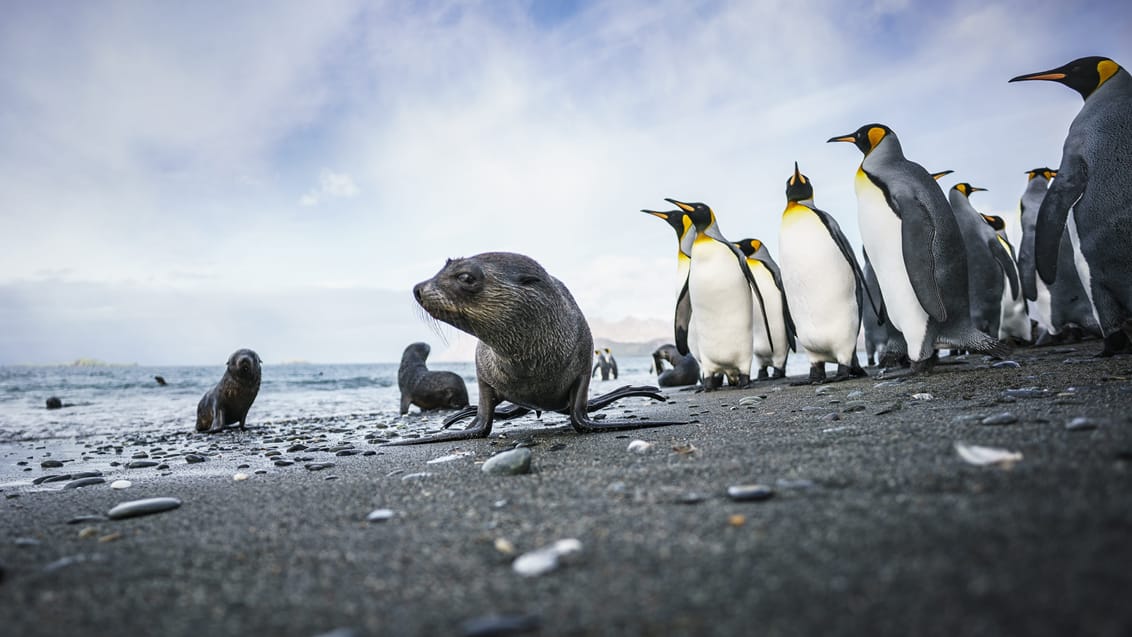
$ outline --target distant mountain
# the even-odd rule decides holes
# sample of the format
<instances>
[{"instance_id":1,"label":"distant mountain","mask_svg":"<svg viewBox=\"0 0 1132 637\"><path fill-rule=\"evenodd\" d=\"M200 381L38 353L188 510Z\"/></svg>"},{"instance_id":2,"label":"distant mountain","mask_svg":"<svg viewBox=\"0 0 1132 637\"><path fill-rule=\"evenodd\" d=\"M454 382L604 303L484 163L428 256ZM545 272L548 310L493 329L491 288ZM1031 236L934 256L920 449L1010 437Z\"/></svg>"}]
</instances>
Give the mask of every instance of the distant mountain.
<instances>
[{"instance_id":1,"label":"distant mountain","mask_svg":"<svg viewBox=\"0 0 1132 637\"><path fill-rule=\"evenodd\" d=\"M635 317L627 317L613 322L597 319L589 321L594 340L594 346L599 349L609 347L615 356L650 356L655 349L661 345L673 342L671 323L657 319L643 319ZM428 360L437 362L452 361L474 361L474 353L477 341L474 337L456 331L446 347L434 345L434 355Z\"/></svg>"}]
</instances>

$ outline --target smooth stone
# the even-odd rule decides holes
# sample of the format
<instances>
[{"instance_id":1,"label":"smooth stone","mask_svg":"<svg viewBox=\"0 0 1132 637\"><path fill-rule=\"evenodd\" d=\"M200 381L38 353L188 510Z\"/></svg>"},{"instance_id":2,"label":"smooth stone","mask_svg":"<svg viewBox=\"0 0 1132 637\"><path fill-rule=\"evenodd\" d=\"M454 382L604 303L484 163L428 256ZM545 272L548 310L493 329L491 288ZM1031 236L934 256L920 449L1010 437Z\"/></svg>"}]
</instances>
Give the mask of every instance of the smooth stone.
<instances>
[{"instance_id":1,"label":"smooth stone","mask_svg":"<svg viewBox=\"0 0 1132 637\"><path fill-rule=\"evenodd\" d=\"M98 484L102 484L107 481L101 477L85 477L70 481L61 488L66 489L73 489Z\"/></svg>"},{"instance_id":2,"label":"smooth stone","mask_svg":"<svg viewBox=\"0 0 1132 637\"><path fill-rule=\"evenodd\" d=\"M366 520L369 522L384 522L394 517L395 513L393 510L384 508L372 511L367 515Z\"/></svg>"},{"instance_id":3,"label":"smooth stone","mask_svg":"<svg viewBox=\"0 0 1132 637\"><path fill-rule=\"evenodd\" d=\"M929 401L934 400L934 396L929 393L916 393L911 396L912 400Z\"/></svg>"},{"instance_id":4,"label":"smooth stone","mask_svg":"<svg viewBox=\"0 0 1132 637\"><path fill-rule=\"evenodd\" d=\"M44 566L44 572L53 572L73 565L91 561L102 561L106 558L99 554L77 554L79 555L66 556L50 563Z\"/></svg>"},{"instance_id":5,"label":"smooth stone","mask_svg":"<svg viewBox=\"0 0 1132 637\"><path fill-rule=\"evenodd\" d=\"M60 468L64 466L62 462L57 460L45 460L40 463L41 468Z\"/></svg>"},{"instance_id":6,"label":"smooth stone","mask_svg":"<svg viewBox=\"0 0 1132 637\"><path fill-rule=\"evenodd\" d=\"M1016 423L1018 420L1017 416L1009 412L1004 412L985 417L980 420L980 424L985 425L997 426L998 425L1007 425Z\"/></svg>"},{"instance_id":7,"label":"smooth stone","mask_svg":"<svg viewBox=\"0 0 1132 637\"><path fill-rule=\"evenodd\" d=\"M898 401L887 405L876 412L875 415L884 415L898 411L902 409L902 403Z\"/></svg>"},{"instance_id":8,"label":"smooth stone","mask_svg":"<svg viewBox=\"0 0 1132 637\"><path fill-rule=\"evenodd\" d=\"M728 487L727 492L728 497L735 501L762 501L767 500L773 497L775 492L771 487L759 484L752 484L748 485L737 485Z\"/></svg>"},{"instance_id":9,"label":"smooth stone","mask_svg":"<svg viewBox=\"0 0 1132 637\"><path fill-rule=\"evenodd\" d=\"M120 490L128 488L132 486L132 482L128 480L116 480L110 484L111 489Z\"/></svg>"},{"instance_id":10,"label":"smooth stone","mask_svg":"<svg viewBox=\"0 0 1132 637\"><path fill-rule=\"evenodd\" d=\"M1002 397L1022 398L1020 399L1038 398L1048 396L1049 394L1048 390L1044 390L1032 387L1031 388L1007 389L1002 392Z\"/></svg>"},{"instance_id":11,"label":"smooth stone","mask_svg":"<svg viewBox=\"0 0 1132 637\"><path fill-rule=\"evenodd\" d=\"M1066 424L1066 429L1070 431L1083 431L1096 429L1099 425L1099 422L1089 417L1075 417Z\"/></svg>"},{"instance_id":12,"label":"smooth stone","mask_svg":"<svg viewBox=\"0 0 1132 637\"><path fill-rule=\"evenodd\" d=\"M65 523L69 525L96 522L103 522L108 520L110 518L100 515L79 515L81 516L76 516L70 519Z\"/></svg>"},{"instance_id":13,"label":"smooth stone","mask_svg":"<svg viewBox=\"0 0 1132 637\"><path fill-rule=\"evenodd\" d=\"M693 492L689 492L680 495L676 501L679 504L692 505L702 503L709 498L704 494Z\"/></svg>"},{"instance_id":14,"label":"smooth stone","mask_svg":"<svg viewBox=\"0 0 1132 637\"><path fill-rule=\"evenodd\" d=\"M650 452L654 446L653 443L638 439L637 439L630 442L627 448L627 451L642 455Z\"/></svg>"},{"instance_id":15,"label":"smooth stone","mask_svg":"<svg viewBox=\"0 0 1132 637\"><path fill-rule=\"evenodd\" d=\"M148 460L136 460L138 461L133 461L127 464L125 468L131 469L157 467L160 463L156 461Z\"/></svg>"},{"instance_id":16,"label":"smooth stone","mask_svg":"<svg viewBox=\"0 0 1132 637\"><path fill-rule=\"evenodd\" d=\"M124 502L110 509L106 515L111 519L120 519L162 512L180 507L182 503L181 499L170 497L156 497Z\"/></svg>"},{"instance_id":17,"label":"smooth stone","mask_svg":"<svg viewBox=\"0 0 1132 637\"><path fill-rule=\"evenodd\" d=\"M1000 369L1005 368L1020 368L1021 366L1018 362L1011 360L1004 360L991 365L992 368Z\"/></svg>"},{"instance_id":18,"label":"smooth stone","mask_svg":"<svg viewBox=\"0 0 1132 637\"><path fill-rule=\"evenodd\" d=\"M361 453L361 451L356 449L351 448L347 449L340 450L335 453L335 456L339 457L352 456Z\"/></svg>"},{"instance_id":19,"label":"smooth stone","mask_svg":"<svg viewBox=\"0 0 1132 637\"><path fill-rule=\"evenodd\" d=\"M323 462L321 463L314 463L306 464L305 468L310 471L318 471L334 467L334 463L328 462Z\"/></svg>"},{"instance_id":20,"label":"smooth stone","mask_svg":"<svg viewBox=\"0 0 1132 637\"><path fill-rule=\"evenodd\" d=\"M502 637L508 635L515 635L537 631L541 624L541 619L535 615L487 615L467 620L461 624L460 635L464 637Z\"/></svg>"},{"instance_id":21,"label":"smooth stone","mask_svg":"<svg viewBox=\"0 0 1132 637\"><path fill-rule=\"evenodd\" d=\"M289 453L295 453L307 450L308 446L301 444L295 444L291 446L286 450Z\"/></svg>"},{"instance_id":22,"label":"smooth stone","mask_svg":"<svg viewBox=\"0 0 1132 637\"><path fill-rule=\"evenodd\" d=\"M485 473L491 475L517 475L529 473L532 454L529 448L521 447L511 450L502 452L491 457L482 465L481 470Z\"/></svg>"},{"instance_id":23,"label":"smooth stone","mask_svg":"<svg viewBox=\"0 0 1132 637\"><path fill-rule=\"evenodd\" d=\"M559 566L560 558L580 551L582 547L581 543L576 539L570 538L560 540L549 546L520 555L512 564L513 570L520 575L526 577L538 576L555 570Z\"/></svg>"},{"instance_id":24,"label":"smooth stone","mask_svg":"<svg viewBox=\"0 0 1132 637\"><path fill-rule=\"evenodd\" d=\"M842 409L845 413L851 413L864 411L867 407L867 403L860 401L850 401L843 404Z\"/></svg>"},{"instance_id":25,"label":"smooth stone","mask_svg":"<svg viewBox=\"0 0 1132 637\"><path fill-rule=\"evenodd\" d=\"M249 479L249 475L243 472L239 472L233 475L233 481L245 481Z\"/></svg>"},{"instance_id":26,"label":"smooth stone","mask_svg":"<svg viewBox=\"0 0 1132 637\"><path fill-rule=\"evenodd\" d=\"M32 481L34 485L49 483L72 480L74 478L73 474L55 474L47 476L42 476Z\"/></svg>"},{"instance_id":27,"label":"smooth stone","mask_svg":"<svg viewBox=\"0 0 1132 637\"><path fill-rule=\"evenodd\" d=\"M189 453L184 456L185 461L190 464L201 463L206 461L206 459L203 455Z\"/></svg>"},{"instance_id":28,"label":"smooth stone","mask_svg":"<svg viewBox=\"0 0 1132 637\"><path fill-rule=\"evenodd\" d=\"M764 397L760 396L748 396L740 399L739 398L738 405L742 406L746 406L757 405L763 402Z\"/></svg>"},{"instance_id":29,"label":"smooth stone","mask_svg":"<svg viewBox=\"0 0 1132 637\"><path fill-rule=\"evenodd\" d=\"M278 467L285 467L294 465L295 463L291 461L287 460L276 460L273 464Z\"/></svg>"},{"instance_id":30,"label":"smooth stone","mask_svg":"<svg viewBox=\"0 0 1132 637\"><path fill-rule=\"evenodd\" d=\"M819 387L815 391L815 395L826 395L832 393L832 388L824 385Z\"/></svg>"},{"instance_id":31,"label":"smooth stone","mask_svg":"<svg viewBox=\"0 0 1132 637\"><path fill-rule=\"evenodd\" d=\"M847 399L856 399L861 398L865 393L859 390L854 390L845 395Z\"/></svg>"}]
</instances>

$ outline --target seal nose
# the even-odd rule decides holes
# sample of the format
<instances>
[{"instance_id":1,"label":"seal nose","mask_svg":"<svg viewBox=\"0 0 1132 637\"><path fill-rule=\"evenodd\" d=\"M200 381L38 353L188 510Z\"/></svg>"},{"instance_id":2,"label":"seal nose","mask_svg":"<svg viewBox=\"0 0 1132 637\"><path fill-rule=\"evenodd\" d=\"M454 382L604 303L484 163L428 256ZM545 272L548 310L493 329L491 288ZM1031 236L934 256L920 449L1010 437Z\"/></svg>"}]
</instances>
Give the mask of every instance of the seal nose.
<instances>
[{"instance_id":1,"label":"seal nose","mask_svg":"<svg viewBox=\"0 0 1132 637\"><path fill-rule=\"evenodd\" d=\"M422 303L422 292L424 284L423 282L415 285L413 289L414 298L418 303Z\"/></svg>"}]
</instances>

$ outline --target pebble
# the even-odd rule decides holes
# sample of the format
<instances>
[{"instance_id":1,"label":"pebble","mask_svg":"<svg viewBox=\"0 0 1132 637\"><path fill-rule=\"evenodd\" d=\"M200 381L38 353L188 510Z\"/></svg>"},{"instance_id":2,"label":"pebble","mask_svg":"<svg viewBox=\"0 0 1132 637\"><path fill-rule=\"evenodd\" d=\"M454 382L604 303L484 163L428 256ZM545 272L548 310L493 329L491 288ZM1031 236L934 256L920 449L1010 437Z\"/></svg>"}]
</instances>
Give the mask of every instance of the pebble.
<instances>
[{"instance_id":1,"label":"pebble","mask_svg":"<svg viewBox=\"0 0 1132 637\"><path fill-rule=\"evenodd\" d=\"M559 567L560 558L581 551L583 545L576 539L571 538L560 540L549 546L520 555L512 564L513 570L520 575L526 577L539 576L554 570Z\"/></svg>"},{"instance_id":2,"label":"pebble","mask_svg":"<svg viewBox=\"0 0 1132 637\"><path fill-rule=\"evenodd\" d=\"M1016 423L1018 420L1017 416L1009 412L1000 413L985 417L980 420L980 424L993 426L1000 425L1007 425Z\"/></svg>"},{"instance_id":3,"label":"pebble","mask_svg":"<svg viewBox=\"0 0 1132 637\"><path fill-rule=\"evenodd\" d=\"M394 517L395 513L393 510L384 508L371 511L365 519L369 522L384 522Z\"/></svg>"},{"instance_id":4,"label":"pebble","mask_svg":"<svg viewBox=\"0 0 1132 637\"><path fill-rule=\"evenodd\" d=\"M60 468L64 466L62 462L57 460L45 460L40 463L41 468Z\"/></svg>"},{"instance_id":5,"label":"pebble","mask_svg":"<svg viewBox=\"0 0 1132 637\"><path fill-rule=\"evenodd\" d=\"M891 413L898 411L902 409L902 403L898 401L883 407L874 414L877 415L883 415Z\"/></svg>"},{"instance_id":6,"label":"pebble","mask_svg":"<svg viewBox=\"0 0 1132 637\"><path fill-rule=\"evenodd\" d=\"M202 455L190 453L184 456L185 461L190 464L201 463L206 461L206 458Z\"/></svg>"},{"instance_id":7,"label":"pebble","mask_svg":"<svg viewBox=\"0 0 1132 637\"><path fill-rule=\"evenodd\" d=\"M735 501L764 501L773 497L775 492L771 487L759 484L750 484L748 485L737 485L728 487L727 492L728 497Z\"/></svg>"},{"instance_id":8,"label":"pebble","mask_svg":"<svg viewBox=\"0 0 1132 637\"><path fill-rule=\"evenodd\" d=\"M308 446L301 444L294 444L287 449L287 453L295 453L307 450Z\"/></svg>"},{"instance_id":9,"label":"pebble","mask_svg":"<svg viewBox=\"0 0 1132 637\"><path fill-rule=\"evenodd\" d=\"M916 393L911 396L912 400L929 401L934 400L934 396L929 393Z\"/></svg>"},{"instance_id":10,"label":"pebble","mask_svg":"<svg viewBox=\"0 0 1132 637\"><path fill-rule=\"evenodd\" d=\"M81 515L69 519L66 523L70 525L73 524L77 524L95 522L103 522L108 520L110 518L100 515Z\"/></svg>"},{"instance_id":11,"label":"pebble","mask_svg":"<svg viewBox=\"0 0 1132 637\"><path fill-rule=\"evenodd\" d=\"M281 460L275 460L273 464L278 467L282 467L291 466L295 464L293 461L285 460L279 459Z\"/></svg>"},{"instance_id":12,"label":"pebble","mask_svg":"<svg viewBox=\"0 0 1132 637\"><path fill-rule=\"evenodd\" d=\"M85 477L83 478L75 479L65 484L62 488L65 489L71 489L98 484L102 484L107 481L101 477Z\"/></svg>"},{"instance_id":13,"label":"pebble","mask_svg":"<svg viewBox=\"0 0 1132 637\"><path fill-rule=\"evenodd\" d=\"M123 502L110 509L106 515L111 519L120 519L168 511L180 507L182 503L181 499L170 497L156 497L145 499Z\"/></svg>"},{"instance_id":14,"label":"pebble","mask_svg":"<svg viewBox=\"0 0 1132 637\"><path fill-rule=\"evenodd\" d=\"M854 390L849 392L846 396L847 399L856 399L861 398L865 393L859 390L858 390Z\"/></svg>"},{"instance_id":15,"label":"pebble","mask_svg":"<svg viewBox=\"0 0 1132 637\"><path fill-rule=\"evenodd\" d=\"M434 475L430 472L417 472L404 475L401 479L403 483L404 482L416 481L426 479Z\"/></svg>"},{"instance_id":16,"label":"pebble","mask_svg":"<svg viewBox=\"0 0 1132 637\"><path fill-rule=\"evenodd\" d=\"M448 462L474 455L472 451L455 451L455 452L442 456L426 461L426 464L436 464Z\"/></svg>"},{"instance_id":17,"label":"pebble","mask_svg":"<svg viewBox=\"0 0 1132 637\"><path fill-rule=\"evenodd\" d=\"M1038 398L1048 396L1048 390L1044 390L1033 387L1028 387L1030 388L1007 389L1002 392L1002 397L1008 397L1020 399Z\"/></svg>"},{"instance_id":18,"label":"pebble","mask_svg":"<svg viewBox=\"0 0 1132 637\"><path fill-rule=\"evenodd\" d=\"M843 404L842 409L845 413L851 413L864 411L867 407L866 403L862 401L850 401Z\"/></svg>"},{"instance_id":19,"label":"pebble","mask_svg":"<svg viewBox=\"0 0 1132 637\"><path fill-rule=\"evenodd\" d=\"M977 466L983 466L995 464L1008 469L1024 458L1020 452L1015 452L1004 449L972 445L956 442L954 446L957 452L964 461Z\"/></svg>"},{"instance_id":20,"label":"pebble","mask_svg":"<svg viewBox=\"0 0 1132 637\"><path fill-rule=\"evenodd\" d=\"M318 471L323 470L334 467L336 464L329 462L323 462L319 463L310 463L305 465L305 468L310 471Z\"/></svg>"},{"instance_id":21,"label":"pebble","mask_svg":"<svg viewBox=\"0 0 1132 637\"><path fill-rule=\"evenodd\" d=\"M628 444L627 451L638 454L643 455L650 452L654 446L653 443L638 439L635 439Z\"/></svg>"},{"instance_id":22,"label":"pebble","mask_svg":"<svg viewBox=\"0 0 1132 637\"><path fill-rule=\"evenodd\" d=\"M154 467L158 466L160 463L156 461L150 460L135 460L137 461L132 461L126 464L126 468L131 469Z\"/></svg>"},{"instance_id":23,"label":"pebble","mask_svg":"<svg viewBox=\"0 0 1132 637\"><path fill-rule=\"evenodd\" d=\"M526 474L530 472L532 454L529 448L522 447L502 452L491 457L482 465L481 470L485 473L491 475L517 475Z\"/></svg>"},{"instance_id":24,"label":"pebble","mask_svg":"<svg viewBox=\"0 0 1132 637\"><path fill-rule=\"evenodd\" d=\"M249 475L247 473L239 472L233 475L233 481L245 481L249 479Z\"/></svg>"},{"instance_id":25,"label":"pebble","mask_svg":"<svg viewBox=\"0 0 1132 637\"><path fill-rule=\"evenodd\" d=\"M1100 424L1097 420L1087 417L1075 417L1066 424L1066 429L1070 431L1083 431L1096 429Z\"/></svg>"},{"instance_id":26,"label":"pebble","mask_svg":"<svg viewBox=\"0 0 1132 637\"><path fill-rule=\"evenodd\" d=\"M705 494L694 492L688 492L680 495L675 501L679 504L685 504L689 505L698 504L707 500L707 496Z\"/></svg>"},{"instance_id":27,"label":"pebble","mask_svg":"<svg viewBox=\"0 0 1132 637\"><path fill-rule=\"evenodd\" d=\"M132 486L132 482L128 480L116 480L110 484L111 489L120 490L128 488Z\"/></svg>"},{"instance_id":28,"label":"pebble","mask_svg":"<svg viewBox=\"0 0 1132 637\"><path fill-rule=\"evenodd\" d=\"M748 406L757 405L763 402L765 398L764 396L749 396L742 398L738 401L738 405L743 406Z\"/></svg>"},{"instance_id":29,"label":"pebble","mask_svg":"<svg viewBox=\"0 0 1132 637\"><path fill-rule=\"evenodd\" d=\"M1004 360L991 365L992 368L1000 369L1007 368L1020 368L1021 366L1018 362L1011 360Z\"/></svg>"},{"instance_id":30,"label":"pebble","mask_svg":"<svg viewBox=\"0 0 1132 637\"><path fill-rule=\"evenodd\" d=\"M33 479L32 484L37 485L44 483L59 481L64 481L73 479L72 474L48 474Z\"/></svg>"},{"instance_id":31,"label":"pebble","mask_svg":"<svg viewBox=\"0 0 1132 637\"><path fill-rule=\"evenodd\" d=\"M535 615L486 615L467 620L461 624L460 633L461 637L500 637L535 632L541 627L541 619Z\"/></svg>"},{"instance_id":32,"label":"pebble","mask_svg":"<svg viewBox=\"0 0 1132 637\"><path fill-rule=\"evenodd\" d=\"M815 395L825 395L829 394L833 391L831 387L824 385L819 387L815 391Z\"/></svg>"}]
</instances>

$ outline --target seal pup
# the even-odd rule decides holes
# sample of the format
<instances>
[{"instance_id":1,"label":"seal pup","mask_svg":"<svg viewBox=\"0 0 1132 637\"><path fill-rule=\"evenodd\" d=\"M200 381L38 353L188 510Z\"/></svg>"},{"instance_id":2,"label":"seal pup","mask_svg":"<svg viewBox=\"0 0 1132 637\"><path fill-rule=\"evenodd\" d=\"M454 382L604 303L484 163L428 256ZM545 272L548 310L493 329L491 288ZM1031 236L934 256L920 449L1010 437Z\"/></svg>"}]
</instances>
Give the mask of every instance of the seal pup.
<instances>
[{"instance_id":1,"label":"seal pup","mask_svg":"<svg viewBox=\"0 0 1132 637\"><path fill-rule=\"evenodd\" d=\"M405 445L488 437L501 402L509 401L517 406L508 415L519 415L528 411L555 411L569 415L572 427L579 432L634 429L686 423L661 421L594 421L587 413L626 396L642 396L663 401L667 400L657 387L625 387L587 401L593 340L588 324L566 286L528 256L505 252L488 252L465 258L450 259L435 276L414 286L414 298L430 316L477 337L476 368L479 396L474 418L466 429L441 432L423 438L398 440L387 445ZM446 419L445 427L472 413L468 408Z\"/></svg>"},{"instance_id":2,"label":"seal pup","mask_svg":"<svg viewBox=\"0 0 1132 637\"><path fill-rule=\"evenodd\" d=\"M427 343L418 342L408 345L403 353L398 372L398 385L401 393L400 414L404 415L408 412L410 405L415 405L423 411L435 409L460 409L469 406L467 390L463 378L451 371L431 371L427 368L426 361L431 349Z\"/></svg>"},{"instance_id":3,"label":"seal pup","mask_svg":"<svg viewBox=\"0 0 1132 637\"><path fill-rule=\"evenodd\" d=\"M674 344L667 344L661 346L652 353L653 361L653 366L658 376L657 381L659 386L666 387L694 385L699 381L700 371L699 364L691 354L685 355L680 354ZM673 369L663 369L666 361L671 365Z\"/></svg>"},{"instance_id":4,"label":"seal pup","mask_svg":"<svg viewBox=\"0 0 1132 637\"><path fill-rule=\"evenodd\" d=\"M153 378L159 386L164 386L168 385L166 380L163 376L159 375L155 375Z\"/></svg>"},{"instance_id":5,"label":"seal pup","mask_svg":"<svg viewBox=\"0 0 1132 637\"><path fill-rule=\"evenodd\" d=\"M230 356L226 364L226 370L220 381L216 385L206 392L198 404L196 426L198 432L216 433L228 426L238 422L241 430L246 429L246 420L247 414L258 393L261 380L261 360L257 353L249 349L239 349Z\"/></svg>"}]
</instances>

